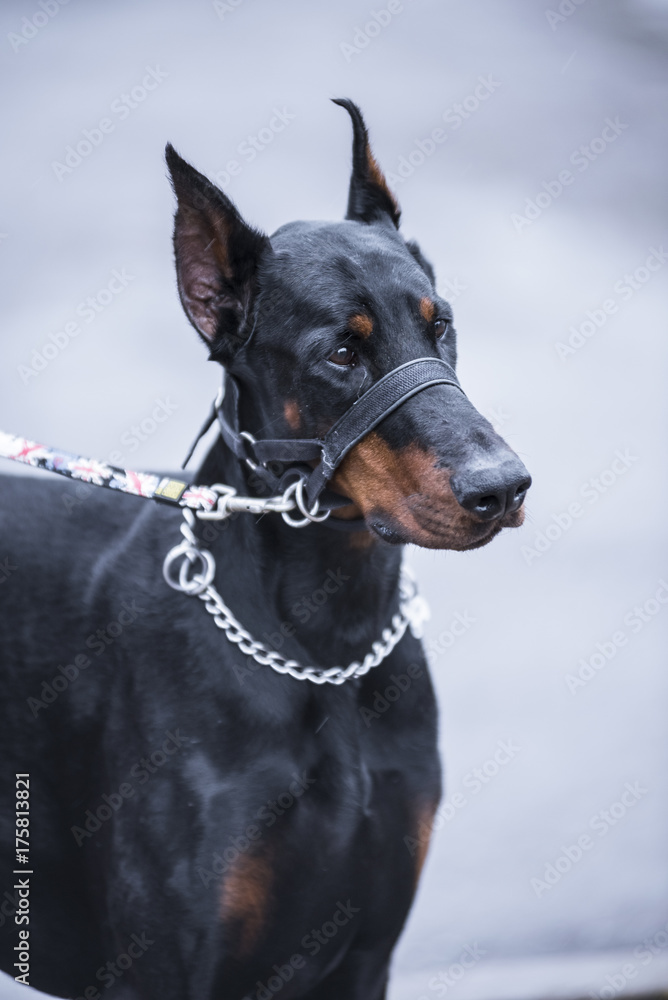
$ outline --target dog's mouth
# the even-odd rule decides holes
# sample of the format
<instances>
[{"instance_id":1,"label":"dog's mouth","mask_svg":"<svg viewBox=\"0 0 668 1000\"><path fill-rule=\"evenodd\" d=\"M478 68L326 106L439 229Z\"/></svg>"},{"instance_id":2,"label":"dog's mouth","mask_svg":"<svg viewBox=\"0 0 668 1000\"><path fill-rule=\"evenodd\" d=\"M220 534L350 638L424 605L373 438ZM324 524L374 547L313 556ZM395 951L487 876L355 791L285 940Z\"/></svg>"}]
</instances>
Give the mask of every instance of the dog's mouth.
<instances>
[{"instance_id":1,"label":"dog's mouth","mask_svg":"<svg viewBox=\"0 0 668 1000\"><path fill-rule=\"evenodd\" d=\"M365 519L368 528L377 537L390 544L414 544L426 548L468 551L485 546L505 528L519 527L524 521L524 508L512 512L493 522L477 522L467 515L465 520L458 518L454 521L448 517L448 508L441 508L440 513L436 504L428 498L420 496L406 498L406 511L397 514L377 509L370 512Z\"/></svg>"},{"instance_id":2,"label":"dog's mouth","mask_svg":"<svg viewBox=\"0 0 668 1000\"><path fill-rule=\"evenodd\" d=\"M524 506L496 518L478 516L461 506L451 488L449 470L439 467L437 456L414 445L395 452L376 434L372 434L347 456L332 481L332 487L352 500L352 505L337 511L335 516L349 517L362 516L373 535L391 544L413 544L427 548L466 551L484 546L505 527L518 527L524 520Z\"/></svg>"}]
</instances>

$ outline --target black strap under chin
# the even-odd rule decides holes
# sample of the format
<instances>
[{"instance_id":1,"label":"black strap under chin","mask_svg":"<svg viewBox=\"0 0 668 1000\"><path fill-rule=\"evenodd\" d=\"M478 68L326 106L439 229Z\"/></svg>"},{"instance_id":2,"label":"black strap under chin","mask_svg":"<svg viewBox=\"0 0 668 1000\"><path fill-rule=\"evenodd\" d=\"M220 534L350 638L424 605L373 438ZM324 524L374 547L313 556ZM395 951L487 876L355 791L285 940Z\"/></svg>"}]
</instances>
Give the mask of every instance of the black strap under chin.
<instances>
[{"instance_id":1,"label":"black strap under chin","mask_svg":"<svg viewBox=\"0 0 668 1000\"><path fill-rule=\"evenodd\" d=\"M419 358L402 364L384 376L367 390L339 419L322 439L257 439L239 429L239 388L236 380L228 375L227 380L231 396L225 407L232 416L231 423L223 413L218 399L186 458L186 464L199 440L217 418L223 440L237 458L247 463L267 489L275 493L282 493L297 472L305 478L307 502L310 509L319 500L321 510L332 509L351 503L347 499L325 488L344 457L360 440L406 400L425 389L438 384L452 385L463 393L452 365L439 358ZM270 462L288 466L278 474L268 467ZM319 460L315 469L307 464Z\"/></svg>"}]
</instances>

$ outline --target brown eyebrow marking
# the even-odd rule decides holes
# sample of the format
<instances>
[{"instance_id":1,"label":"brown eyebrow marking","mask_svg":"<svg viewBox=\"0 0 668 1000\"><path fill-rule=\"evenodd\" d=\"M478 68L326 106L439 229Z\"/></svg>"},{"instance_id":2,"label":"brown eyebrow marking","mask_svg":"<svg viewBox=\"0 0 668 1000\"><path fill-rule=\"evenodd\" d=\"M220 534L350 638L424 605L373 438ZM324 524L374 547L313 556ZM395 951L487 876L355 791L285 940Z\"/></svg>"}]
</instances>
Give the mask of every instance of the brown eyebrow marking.
<instances>
[{"instance_id":1,"label":"brown eyebrow marking","mask_svg":"<svg viewBox=\"0 0 668 1000\"><path fill-rule=\"evenodd\" d=\"M420 312L424 319L428 322L432 322L435 311L435 305L433 301L427 297L422 297L419 304Z\"/></svg>"},{"instance_id":2,"label":"brown eyebrow marking","mask_svg":"<svg viewBox=\"0 0 668 1000\"><path fill-rule=\"evenodd\" d=\"M348 324L349 329L366 339L372 333L373 327L373 320L367 313L358 313L349 317Z\"/></svg>"},{"instance_id":3,"label":"brown eyebrow marking","mask_svg":"<svg viewBox=\"0 0 668 1000\"><path fill-rule=\"evenodd\" d=\"M295 431L299 429L301 422L299 406L296 400L289 400L284 403L284 415L287 422L291 429Z\"/></svg>"}]
</instances>

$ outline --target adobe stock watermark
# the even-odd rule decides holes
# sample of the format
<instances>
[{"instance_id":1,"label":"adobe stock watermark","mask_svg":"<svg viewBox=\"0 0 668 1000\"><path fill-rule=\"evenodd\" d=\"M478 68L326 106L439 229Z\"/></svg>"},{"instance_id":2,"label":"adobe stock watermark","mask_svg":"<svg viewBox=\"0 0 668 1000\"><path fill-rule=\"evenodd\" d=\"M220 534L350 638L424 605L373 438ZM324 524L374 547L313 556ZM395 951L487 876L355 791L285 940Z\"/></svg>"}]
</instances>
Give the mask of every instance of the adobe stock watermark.
<instances>
[{"instance_id":1,"label":"adobe stock watermark","mask_svg":"<svg viewBox=\"0 0 668 1000\"><path fill-rule=\"evenodd\" d=\"M81 132L81 138L66 146L62 161L56 160L51 161L51 169L60 183L70 175L98 148L102 145L108 135L112 134L120 123L126 120L168 77L168 73L157 67L146 66L145 76L127 92L123 92L111 102L109 110L113 117L101 117L96 125L89 129L84 127Z\"/></svg>"},{"instance_id":2,"label":"adobe stock watermark","mask_svg":"<svg viewBox=\"0 0 668 1000\"><path fill-rule=\"evenodd\" d=\"M415 663L409 664L405 672L390 675L390 683L382 691L374 690L371 707L361 706L358 709L361 718L368 729L374 720L378 719L388 711L392 704L397 702L405 692L411 688L414 680L423 676L425 672L423 667Z\"/></svg>"},{"instance_id":3,"label":"adobe stock watermark","mask_svg":"<svg viewBox=\"0 0 668 1000\"><path fill-rule=\"evenodd\" d=\"M262 838L266 829L271 828L316 782L316 778L309 778L305 770L301 774L292 772L292 780L284 791L277 795L275 799L269 800L258 809L252 819L256 821L249 824L237 835L230 836L228 844L223 850L222 855L216 852L213 856L210 870L200 866L196 868L196 873L205 888L225 875L238 861L241 856L252 850Z\"/></svg>"},{"instance_id":4,"label":"adobe stock watermark","mask_svg":"<svg viewBox=\"0 0 668 1000\"><path fill-rule=\"evenodd\" d=\"M116 449L111 451L103 461L107 464L117 467L123 467L127 454L136 452L144 442L149 440L180 406L168 396L156 398L150 413L124 431L120 436L120 443L125 449L124 453ZM99 492L97 487L88 482L78 481L72 490L62 494L62 502L66 512L70 516L91 496Z\"/></svg>"},{"instance_id":5,"label":"adobe stock watermark","mask_svg":"<svg viewBox=\"0 0 668 1000\"><path fill-rule=\"evenodd\" d=\"M4 927L5 924L9 919L13 930L15 926L15 922L14 918L18 911L20 901L17 889L12 885L13 893L5 889L1 898L0 905L0 928Z\"/></svg>"},{"instance_id":6,"label":"adobe stock watermark","mask_svg":"<svg viewBox=\"0 0 668 1000\"><path fill-rule=\"evenodd\" d=\"M18 568L18 566L12 562L10 557L6 555L0 562L0 585L4 584Z\"/></svg>"},{"instance_id":7,"label":"adobe stock watermark","mask_svg":"<svg viewBox=\"0 0 668 1000\"><path fill-rule=\"evenodd\" d=\"M441 117L447 128L439 127L434 128L425 139L415 139L413 148L406 154L400 156L396 169L386 174L387 182L393 187L401 186L412 174L448 140L449 134L455 132L480 109L501 86L501 81L495 80L492 74L478 77L478 83L469 94L443 111Z\"/></svg>"},{"instance_id":8,"label":"adobe stock watermark","mask_svg":"<svg viewBox=\"0 0 668 1000\"><path fill-rule=\"evenodd\" d=\"M535 532L532 545L522 545L520 550L525 562L529 566L551 549L573 526L593 506L621 479L640 458L628 448L617 450L613 459L607 467L582 485L578 494L586 501L586 505L579 501L573 501L562 511L552 514L549 522L542 529Z\"/></svg>"},{"instance_id":9,"label":"adobe stock watermark","mask_svg":"<svg viewBox=\"0 0 668 1000\"><path fill-rule=\"evenodd\" d=\"M314 928L301 939L301 946L309 956L314 957L336 937L342 928L346 927L361 911L359 907L353 905L349 898L345 903L338 901L332 916L318 928ZM270 1000L280 992L286 984L294 978L295 972L305 967L306 961L303 953L296 952L282 965L274 964L272 968L273 974L264 982L257 980L253 994L247 993L243 1000Z\"/></svg>"},{"instance_id":10,"label":"adobe stock watermark","mask_svg":"<svg viewBox=\"0 0 668 1000\"><path fill-rule=\"evenodd\" d=\"M571 694L575 695L592 681L615 657L620 649L627 645L630 637L639 633L668 605L668 582L661 578L655 592L641 604L636 605L622 618L626 629L618 629L608 638L595 643L595 651L586 658L578 660L577 672L565 674L565 683Z\"/></svg>"},{"instance_id":11,"label":"adobe stock watermark","mask_svg":"<svg viewBox=\"0 0 668 1000\"><path fill-rule=\"evenodd\" d=\"M102 794L100 804L85 811L81 826L73 825L70 829L77 846L81 847L84 842L94 836L111 817L120 810L124 803L135 795L137 786L143 785L179 751L188 739L178 728L176 732L166 731L165 738L160 747L133 764L128 773L128 780L120 783L117 790Z\"/></svg>"},{"instance_id":12,"label":"adobe stock watermark","mask_svg":"<svg viewBox=\"0 0 668 1000\"><path fill-rule=\"evenodd\" d=\"M443 629L438 636L425 643L425 652L431 665L442 655L454 645L456 641L464 635L478 621L467 611L467 610L455 612L447 628Z\"/></svg>"},{"instance_id":13,"label":"adobe stock watermark","mask_svg":"<svg viewBox=\"0 0 668 1000\"><path fill-rule=\"evenodd\" d=\"M133 933L123 951L112 961L108 961L96 971L95 977L99 983L107 989L111 988L137 960L141 958L155 942L145 932L141 934ZM90 984L76 1000L101 1000L102 994L97 986Z\"/></svg>"},{"instance_id":14,"label":"adobe stock watermark","mask_svg":"<svg viewBox=\"0 0 668 1000\"><path fill-rule=\"evenodd\" d=\"M43 681L39 697L29 696L26 701L33 717L37 718L40 711L46 709L56 701L60 695L78 679L82 671L86 669L94 662L87 653L80 652L72 657L71 662L57 667L58 673L49 681ZM146 609L138 606L136 599L122 601L118 615L103 627L98 628L87 637L84 644L86 649L98 657L104 654L123 632L138 619L139 615L144 613Z\"/></svg>"},{"instance_id":15,"label":"adobe stock watermark","mask_svg":"<svg viewBox=\"0 0 668 1000\"><path fill-rule=\"evenodd\" d=\"M498 432L512 420L512 414L506 408L505 404L497 404L483 412L483 416L491 423L494 429Z\"/></svg>"},{"instance_id":16,"label":"adobe stock watermark","mask_svg":"<svg viewBox=\"0 0 668 1000\"><path fill-rule=\"evenodd\" d=\"M634 807L650 791L638 781L626 782L620 797L606 808L601 810L591 817L587 828L598 835L598 841L588 832L583 832L577 837L575 842L561 848L562 853L555 859L546 863L541 877L532 877L529 884L537 897L541 898L546 892L550 892L597 844L603 838L623 820Z\"/></svg>"},{"instance_id":17,"label":"adobe stock watermark","mask_svg":"<svg viewBox=\"0 0 668 1000\"><path fill-rule=\"evenodd\" d=\"M221 21L224 20L226 15L233 13L246 1L244 0L213 0L212 6L218 17Z\"/></svg>"},{"instance_id":18,"label":"adobe stock watermark","mask_svg":"<svg viewBox=\"0 0 668 1000\"><path fill-rule=\"evenodd\" d=\"M89 325L135 280L135 276L127 272L126 268L113 269L106 285L84 299L75 307L75 314L79 319L73 319L66 322L61 329L49 335L48 340L38 349L33 347L30 363L17 365L17 372L25 386L30 380L38 375L69 346L72 341L82 333L83 329L80 319L84 324Z\"/></svg>"},{"instance_id":19,"label":"adobe stock watermark","mask_svg":"<svg viewBox=\"0 0 668 1000\"><path fill-rule=\"evenodd\" d=\"M487 953L485 949L481 948L475 941L474 944L465 946L455 961L430 978L427 984L428 989L437 997L445 997L449 991L464 979L467 973L476 966ZM423 994L416 1000L432 1000L434 999Z\"/></svg>"},{"instance_id":20,"label":"adobe stock watermark","mask_svg":"<svg viewBox=\"0 0 668 1000\"><path fill-rule=\"evenodd\" d=\"M668 255L662 245L656 248L650 246L648 256L633 272L624 274L613 286L616 297L610 296L593 309L587 310L585 317L580 323L569 327L569 336L567 341L557 341L554 345L557 355L563 360L574 355L592 339L607 323L610 317L618 313L624 304L634 297L664 265L668 260Z\"/></svg>"},{"instance_id":21,"label":"adobe stock watermark","mask_svg":"<svg viewBox=\"0 0 668 1000\"><path fill-rule=\"evenodd\" d=\"M664 955L668 946L668 924L666 924L652 935L646 938L633 949L633 957L635 961L627 962L609 974L605 974L605 981L598 989L590 990L588 995L593 1000L612 1000L634 980L642 969L650 964L658 956Z\"/></svg>"},{"instance_id":22,"label":"adobe stock watermark","mask_svg":"<svg viewBox=\"0 0 668 1000\"><path fill-rule=\"evenodd\" d=\"M469 802L481 792L523 749L511 739L498 740L494 753L478 766L470 769L461 779L461 789L448 794L447 798L438 808L431 823L420 822L414 835L404 837L404 842L412 857L427 846L433 833L437 832L453 820Z\"/></svg>"},{"instance_id":23,"label":"adobe stock watermark","mask_svg":"<svg viewBox=\"0 0 668 1000\"><path fill-rule=\"evenodd\" d=\"M221 188L229 185L233 177L238 176L242 171L244 166L253 162L259 154L272 144L276 136L285 130L296 118L296 114L289 111L286 107L280 108L274 107L272 115L267 124L255 134L247 136L236 148L236 152L239 159L230 159L223 168L215 172L212 177Z\"/></svg>"},{"instance_id":24,"label":"adobe stock watermark","mask_svg":"<svg viewBox=\"0 0 668 1000\"><path fill-rule=\"evenodd\" d=\"M38 0L38 8L30 17L26 16L22 18L19 32L9 32L7 38L14 52L18 53L60 12L61 7L67 5L71 0Z\"/></svg>"},{"instance_id":25,"label":"adobe stock watermark","mask_svg":"<svg viewBox=\"0 0 668 1000\"><path fill-rule=\"evenodd\" d=\"M548 8L545 12L545 16L552 31L556 31L559 25L568 20L587 0L562 0L555 9Z\"/></svg>"},{"instance_id":26,"label":"adobe stock watermark","mask_svg":"<svg viewBox=\"0 0 668 1000\"><path fill-rule=\"evenodd\" d=\"M469 287L463 280L456 276L451 278L439 279L439 288L450 303L454 302L458 297L466 291Z\"/></svg>"},{"instance_id":27,"label":"adobe stock watermark","mask_svg":"<svg viewBox=\"0 0 668 1000\"><path fill-rule=\"evenodd\" d=\"M375 719L379 719L413 686L413 682L424 676L424 668L418 663L410 663L405 671L397 674L390 674L390 682L381 691L374 690L370 706L362 705L357 709L367 730ZM457 640L467 632L477 620L466 611L456 611L448 628L442 630L435 639L431 639L425 646L425 652L430 664L454 645Z\"/></svg>"},{"instance_id":28,"label":"adobe stock watermark","mask_svg":"<svg viewBox=\"0 0 668 1000\"><path fill-rule=\"evenodd\" d=\"M584 173L619 137L629 127L629 123L623 123L617 115L613 118L606 118L600 135L572 151L569 157L569 164L577 169L577 174L568 168L562 169L554 179L542 182L541 190L525 201L524 213L511 213L510 220L517 234L519 234L529 227L564 193L565 189L574 183L578 174Z\"/></svg>"},{"instance_id":29,"label":"adobe stock watermark","mask_svg":"<svg viewBox=\"0 0 668 1000\"><path fill-rule=\"evenodd\" d=\"M355 26L352 42L340 42L339 47L345 61L350 64L352 59L364 51L373 41L392 21L396 16L404 11L403 3L399 0L389 0L386 7L369 11L369 20L361 26Z\"/></svg>"},{"instance_id":30,"label":"adobe stock watermark","mask_svg":"<svg viewBox=\"0 0 668 1000\"><path fill-rule=\"evenodd\" d=\"M291 614L301 625L305 624L326 604L333 594L337 593L351 577L339 568L335 571L329 568L320 586L316 588L308 595L300 599L291 609ZM274 651L279 651L285 644L285 640L297 635L297 629L294 623L286 620L282 622L277 630L270 633L264 630L260 638ZM233 666L233 671L240 685L259 670L264 669L250 654L243 665L236 662Z\"/></svg>"}]
</instances>

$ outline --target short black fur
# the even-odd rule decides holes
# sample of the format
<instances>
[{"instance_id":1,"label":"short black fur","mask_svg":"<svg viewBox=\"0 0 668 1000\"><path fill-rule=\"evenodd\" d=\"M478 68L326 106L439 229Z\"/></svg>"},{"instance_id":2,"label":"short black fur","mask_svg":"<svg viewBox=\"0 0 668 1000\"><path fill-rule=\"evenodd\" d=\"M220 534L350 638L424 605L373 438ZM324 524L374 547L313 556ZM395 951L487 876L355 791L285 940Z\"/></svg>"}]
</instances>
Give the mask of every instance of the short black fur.
<instances>
[{"instance_id":1,"label":"short black fur","mask_svg":"<svg viewBox=\"0 0 668 1000\"><path fill-rule=\"evenodd\" d=\"M59 996L132 1000L240 1000L279 991L282 1000L383 1000L391 955L410 907L441 787L435 698L423 650L409 631L382 664L342 686L316 685L279 675L229 643L197 599L172 591L162 579L162 559L179 540L180 511L100 489L82 498L75 482L14 478L3 479L0 525L10 573L0 589L4 724L0 730L3 899L0 911L1 966L13 976L20 901L13 886L15 773L30 772L32 888L29 923L32 986ZM180 295L187 315L210 349L240 382L242 426L257 436L320 436L369 385L403 361L428 355L456 362L451 309L435 292L433 272L415 244L406 244L397 230L398 211L370 154L362 116L354 104L341 101L354 121L354 163L347 222L290 224L269 238L246 225L230 200L168 147L167 158L177 199L175 250ZM367 530L349 535L319 524L295 531L274 514L198 525L198 535L216 558L215 585L249 634L302 663L333 667L362 659L397 614L401 542L462 550L484 544L503 527L520 523L527 471L465 397L452 387L439 385L409 400L352 451L337 474L353 514L364 516ZM216 441L195 480L228 483L243 493L253 489L253 475Z\"/></svg>"}]
</instances>

